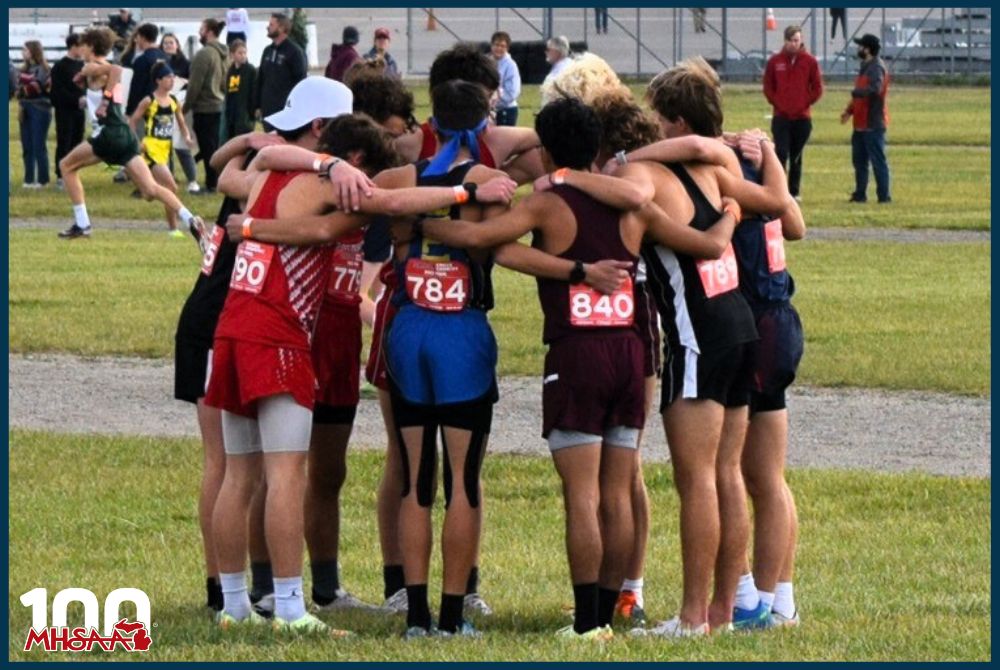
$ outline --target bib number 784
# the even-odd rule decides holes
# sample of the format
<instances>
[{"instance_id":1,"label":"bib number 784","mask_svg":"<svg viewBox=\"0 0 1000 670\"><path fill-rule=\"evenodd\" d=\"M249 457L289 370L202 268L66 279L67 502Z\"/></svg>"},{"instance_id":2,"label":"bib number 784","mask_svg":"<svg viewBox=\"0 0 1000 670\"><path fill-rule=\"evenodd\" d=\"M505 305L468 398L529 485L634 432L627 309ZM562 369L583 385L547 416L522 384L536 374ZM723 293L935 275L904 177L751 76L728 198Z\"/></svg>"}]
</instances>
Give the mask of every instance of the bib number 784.
<instances>
[{"instance_id":1,"label":"bib number 784","mask_svg":"<svg viewBox=\"0 0 1000 670\"><path fill-rule=\"evenodd\" d=\"M470 276L468 267L462 262L430 262L419 259L410 259L406 266L406 287L407 295L414 304L433 311L450 312L463 310L467 302Z\"/></svg>"}]
</instances>

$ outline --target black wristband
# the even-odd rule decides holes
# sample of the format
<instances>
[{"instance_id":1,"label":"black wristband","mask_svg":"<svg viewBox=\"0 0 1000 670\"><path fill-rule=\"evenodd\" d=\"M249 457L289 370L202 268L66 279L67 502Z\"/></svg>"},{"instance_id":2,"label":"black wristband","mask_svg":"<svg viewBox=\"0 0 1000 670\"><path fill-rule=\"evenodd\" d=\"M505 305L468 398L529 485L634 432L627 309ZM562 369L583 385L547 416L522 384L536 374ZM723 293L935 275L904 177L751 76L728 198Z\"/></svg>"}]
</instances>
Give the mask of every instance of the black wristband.
<instances>
[{"instance_id":1,"label":"black wristband","mask_svg":"<svg viewBox=\"0 0 1000 670\"><path fill-rule=\"evenodd\" d=\"M574 262L574 266L569 275L569 283L574 284L579 284L585 281L586 275L583 262L579 260Z\"/></svg>"},{"instance_id":2,"label":"black wristband","mask_svg":"<svg viewBox=\"0 0 1000 670\"><path fill-rule=\"evenodd\" d=\"M477 191L477 184L473 182L464 182L463 187L469 196L468 204L477 204L477 199L476 195Z\"/></svg>"}]
</instances>

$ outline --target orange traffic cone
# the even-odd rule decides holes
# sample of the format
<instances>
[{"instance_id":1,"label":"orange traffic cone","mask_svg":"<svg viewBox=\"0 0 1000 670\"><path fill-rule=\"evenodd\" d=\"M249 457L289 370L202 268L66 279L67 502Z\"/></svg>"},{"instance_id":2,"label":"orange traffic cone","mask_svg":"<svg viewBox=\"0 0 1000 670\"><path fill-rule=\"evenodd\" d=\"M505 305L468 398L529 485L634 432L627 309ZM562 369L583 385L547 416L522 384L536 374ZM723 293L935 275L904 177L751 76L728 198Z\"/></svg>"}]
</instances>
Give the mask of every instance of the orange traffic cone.
<instances>
[{"instance_id":1,"label":"orange traffic cone","mask_svg":"<svg viewBox=\"0 0 1000 670\"><path fill-rule=\"evenodd\" d=\"M772 8L767 8L766 13L766 30L773 31L777 29L777 22Z\"/></svg>"},{"instance_id":2,"label":"orange traffic cone","mask_svg":"<svg viewBox=\"0 0 1000 670\"><path fill-rule=\"evenodd\" d=\"M426 27L426 31L433 31L437 30L437 22L435 17L433 8L428 10L428 15Z\"/></svg>"}]
</instances>

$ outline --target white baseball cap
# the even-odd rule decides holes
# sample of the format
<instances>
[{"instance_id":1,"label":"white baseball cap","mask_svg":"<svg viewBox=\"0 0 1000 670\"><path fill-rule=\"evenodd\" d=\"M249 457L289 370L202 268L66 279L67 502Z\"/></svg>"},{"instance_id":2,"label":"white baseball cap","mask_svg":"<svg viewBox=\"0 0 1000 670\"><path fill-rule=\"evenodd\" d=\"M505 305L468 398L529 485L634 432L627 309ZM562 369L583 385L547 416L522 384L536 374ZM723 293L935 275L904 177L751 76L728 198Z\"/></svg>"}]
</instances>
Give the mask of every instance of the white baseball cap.
<instances>
[{"instance_id":1,"label":"white baseball cap","mask_svg":"<svg viewBox=\"0 0 1000 670\"><path fill-rule=\"evenodd\" d=\"M279 130L290 131L303 127L318 118L327 119L353 112L353 93L348 87L337 81L321 76L310 76L297 83L289 94L284 109L265 118L266 122Z\"/></svg>"}]
</instances>

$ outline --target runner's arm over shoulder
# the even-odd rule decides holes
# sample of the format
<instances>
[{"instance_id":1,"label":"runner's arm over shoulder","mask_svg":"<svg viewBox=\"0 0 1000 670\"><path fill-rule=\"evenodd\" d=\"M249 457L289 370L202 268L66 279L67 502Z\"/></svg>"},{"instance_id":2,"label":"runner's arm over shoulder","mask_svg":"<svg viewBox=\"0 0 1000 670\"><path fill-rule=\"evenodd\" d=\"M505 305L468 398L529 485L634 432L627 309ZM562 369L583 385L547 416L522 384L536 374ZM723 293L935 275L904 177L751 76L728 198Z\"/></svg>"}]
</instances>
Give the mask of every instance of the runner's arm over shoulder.
<instances>
[{"instance_id":1,"label":"runner's arm over shoulder","mask_svg":"<svg viewBox=\"0 0 1000 670\"><path fill-rule=\"evenodd\" d=\"M434 239L455 247L471 249L486 249L495 247L505 243L514 241L543 224L547 207L553 204L552 195L543 193L530 195L508 212L480 223L440 219L429 219L422 222L423 233Z\"/></svg>"},{"instance_id":2,"label":"runner's arm over shoulder","mask_svg":"<svg viewBox=\"0 0 1000 670\"><path fill-rule=\"evenodd\" d=\"M411 185L416 182L415 169L412 165L384 171L375 177L375 185L371 197L363 200L360 208L362 212L387 215L393 217L411 216L458 204L472 203L472 188L466 184L475 183L475 202L507 204L513 196L517 184L501 173L479 183L486 175L471 178L474 173L470 171L470 179L463 186L417 187Z\"/></svg>"},{"instance_id":3,"label":"runner's arm over shoulder","mask_svg":"<svg viewBox=\"0 0 1000 670\"><path fill-rule=\"evenodd\" d=\"M272 144L284 144L284 140L276 134L257 132L253 132L235 137L229 140L214 153L210 161L211 166L218 171L223 170L234 157L241 157L252 151L261 149Z\"/></svg>"},{"instance_id":4,"label":"runner's arm over shoulder","mask_svg":"<svg viewBox=\"0 0 1000 670\"><path fill-rule=\"evenodd\" d=\"M638 210L651 202L655 194L655 189L651 181L642 177L641 171L634 167L625 165L613 176L587 171L575 170L557 171L551 174L544 175L535 181L535 191L546 191L560 181L565 184L583 191L600 202L614 208L626 211Z\"/></svg>"},{"instance_id":5,"label":"runner's arm over shoulder","mask_svg":"<svg viewBox=\"0 0 1000 670\"><path fill-rule=\"evenodd\" d=\"M675 220L654 202L652 202L637 213L645 224L647 235L658 243L678 252L700 259L719 259L729 244L738 221L732 208L725 209L721 218L707 230L701 231Z\"/></svg>"},{"instance_id":6,"label":"runner's arm over shoulder","mask_svg":"<svg viewBox=\"0 0 1000 670\"><path fill-rule=\"evenodd\" d=\"M315 215L277 219L258 219L242 214L231 214L226 222L227 232L232 241L238 242L244 239L251 239L267 243L300 246L310 246L331 243L343 235L361 227L369 221L367 216L337 212L324 215Z\"/></svg>"},{"instance_id":7,"label":"runner's arm over shoulder","mask_svg":"<svg viewBox=\"0 0 1000 670\"><path fill-rule=\"evenodd\" d=\"M519 242L509 242L498 247L493 254L495 262L504 267L530 276L560 280L568 280L576 264L573 260L557 257ZM628 269L632 264L627 261L604 260L594 263L584 263L585 283L601 293L609 294L615 291L628 276Z\"/></svg>"},{"instance_id":8,"label":"runner's arm over shoulder","mask_svg":"<svg viewBox=\"0 0 1000 670\"><path fill-rule=\"evenodd\" d=\"M722 142L716 139L692 134L685 136L663 140L629 152L625 156L626 162L647 161L666 163L683 162L698 162L719 165L727 165L731 160L735 160L730 149ZM613 171L618 162L614 157L604 167L604 173Z\"/></svg>"}]
</instances>

